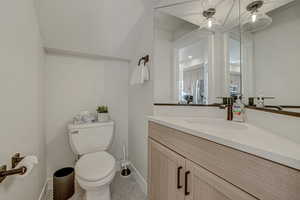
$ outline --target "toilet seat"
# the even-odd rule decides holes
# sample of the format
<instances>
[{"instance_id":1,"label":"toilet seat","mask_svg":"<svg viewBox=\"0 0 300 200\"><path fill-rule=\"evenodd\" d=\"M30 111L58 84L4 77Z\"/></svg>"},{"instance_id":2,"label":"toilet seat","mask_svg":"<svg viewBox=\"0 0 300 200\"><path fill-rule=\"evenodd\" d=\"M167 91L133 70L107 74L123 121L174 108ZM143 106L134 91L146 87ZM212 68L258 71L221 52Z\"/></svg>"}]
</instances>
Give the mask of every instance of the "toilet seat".
<instances>
[{"instance_id":1,"label":"toilet seat","mask_svg":"<svg viewBox=\"0 0 300 200\"><path fill-rule=\"evenodd\" d=\"M93 188L97 188L108 184L109 185L113 180L115 175L115 171L113 172L109 175L103 179L96 181L88 181L84 180L77 176L76 175L76 179L79 184L83 189L88 190L92 190Z\"/></svg>"},{"instance_id":2,"label":"toilet seat","mask_svg":"<svg viewBox=\"0 0 300 200\"><path fill-rule=\"evenodd\" d=\"M115 172L115 160L113 156L108 153L104 151L100 152L98 152L86 154L81 157L77 162L75 166L75 173L77 177L81 180L85 182L106 182L105 179L111 179L111 176L114 176Z\"/></svg>"}]
</instances>

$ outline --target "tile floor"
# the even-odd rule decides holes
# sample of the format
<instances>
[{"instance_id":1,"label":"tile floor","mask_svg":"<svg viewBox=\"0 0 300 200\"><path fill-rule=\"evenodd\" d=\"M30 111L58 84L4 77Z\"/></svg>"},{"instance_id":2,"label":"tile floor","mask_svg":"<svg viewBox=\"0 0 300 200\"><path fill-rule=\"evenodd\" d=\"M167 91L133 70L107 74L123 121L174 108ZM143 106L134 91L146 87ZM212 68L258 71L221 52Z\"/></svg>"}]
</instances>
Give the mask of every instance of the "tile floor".
<instances>
[{"instance_id":1,"label":"tile floor","mask_svg":"<svg viewBox=\"0 0 300 200\"><path fill-rule=\"evenodd\" d=\"M145 195L138 184L132 176L128 178L122 178L119 173L117 173L111 186L112 200L147 200L146 196ZM83 192L81 191L77 191L70 200L84 200L83 197ZM47 191L46 200L53 200L53 195L52 190L48 190L50 191Z\"/></svg>"}]
</instances>

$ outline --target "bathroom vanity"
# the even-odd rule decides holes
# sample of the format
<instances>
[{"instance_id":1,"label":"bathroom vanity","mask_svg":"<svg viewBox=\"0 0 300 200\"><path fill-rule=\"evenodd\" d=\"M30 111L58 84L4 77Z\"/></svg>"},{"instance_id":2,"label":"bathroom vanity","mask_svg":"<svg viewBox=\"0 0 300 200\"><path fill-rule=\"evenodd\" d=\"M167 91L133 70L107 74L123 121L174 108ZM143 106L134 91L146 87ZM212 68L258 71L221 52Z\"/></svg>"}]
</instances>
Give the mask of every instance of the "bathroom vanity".
<instances>
[{"instance_id":1,"label":"bathroom vanity","mask_svg":"<svg viewBox=\"0 0 300 200\"><path fill-rule=\"evenodd\" d=\"M149 150L148 165L149 172L148 179L148 194L150 200L252 200L256 199L277 200L300 200L300 151L299 144L256 127L245 123L228 122L221 119L188 119L161 117L149 117L149 131L148 146Z\"/></svg>"},{"instance_id":2,"label":"bathroom vanity","mask_svg":"<svg viewBox=\"0 0 300 200\"><path fill-rule=\"evenodd\" d=\"M197 116L196 111L202 109L200 116L215 116L216 118L191 118L161 117L154 112L155 117L149 117L148 193L150 200L248 200L252 199L267 200L300 200L300 164L299 121L294 119L300 116L299 74L300 28L300 1L293 0L217 1L201 1L189 1L156 8L154 20L154 78L153 82L155 106L169 106L161 114L181 116ZM227 109L228 116L232 115L232 98L237 99L242 96L237 108L241 108L243 103L247 105L249 123L237 123L219 119L219 112L207 108L219 106ZM262 129L257 126L265 127L269 130Z\"/></svg>"}]
</instances>

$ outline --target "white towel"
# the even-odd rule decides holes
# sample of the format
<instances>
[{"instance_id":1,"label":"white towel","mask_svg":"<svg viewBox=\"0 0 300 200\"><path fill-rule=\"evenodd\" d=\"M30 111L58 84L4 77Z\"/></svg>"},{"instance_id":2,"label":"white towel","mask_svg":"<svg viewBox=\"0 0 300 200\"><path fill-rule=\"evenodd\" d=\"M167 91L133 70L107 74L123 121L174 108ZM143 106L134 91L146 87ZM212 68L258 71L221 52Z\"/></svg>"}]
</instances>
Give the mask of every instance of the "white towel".
<instances>
[{"instance_id":1,"label":"white towel","mask_svg":"<svg viewBox=\"0 0 300 200\"><path fill-rule=\"evenodd\" d=\"M130 83L131 85L140 84L141 78L142 69L141 66L137 66L134 70L131 77Z\"/></svg>"},{"instance_id":2,"label":"white towel","mask_svg":"<svg viewBox=\"0 0 300 200\"><path fill-rule=\"evenodd\" d=\"M142 65L143 73L143 78L144 82L149 80L150 79L149 70L147 64L143 66Z\"/></svg>"},{"instance_id":3,"label":"white towel","mask_svg":"<svg viewBox=\"0 0 300 200\"><path fill-rule=\"evenodd\" d=\"M146 81L148 81L150 77L149 75L149 71L147 65L143 65L143 64L141 65L136 67L133 72L131 77L130 84L133 85L138 84L142 84Z\"/></svg>"}]
</instances>

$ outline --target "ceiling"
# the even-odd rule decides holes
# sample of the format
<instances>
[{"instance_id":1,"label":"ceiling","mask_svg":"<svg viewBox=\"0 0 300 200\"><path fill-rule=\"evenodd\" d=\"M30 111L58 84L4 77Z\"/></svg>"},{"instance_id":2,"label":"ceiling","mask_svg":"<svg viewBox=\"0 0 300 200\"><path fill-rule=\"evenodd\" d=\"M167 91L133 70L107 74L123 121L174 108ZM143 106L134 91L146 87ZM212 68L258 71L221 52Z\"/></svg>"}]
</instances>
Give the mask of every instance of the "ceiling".
<instances>
[{"instance_id":1,"label":"ceiling","mask_svg":"<svg viewBox=\"0 0 300 200\"><path fill-rule=\"evenodd\" d=\"M144 23L151 25L149 21L145 22L145 16L150 14L152 5L150 0L38 0L40 25L45 48L65 50L76 52L82 52L86 54L93 54L111 57L130 59L134 48L140 35L139 31ZM223 23L230 25L236 21L238 14L238 0L196 0L192 2L161 8L159 10L179 18L171 27L181 26L184 20L196 25L199 25L203 19L202 14L203 10L213 5L217 10L216 18ZM262 9L269 11L293 0L264 0L268 2ZM182 2L184 0L152 0L155 2L166 4ZM241 0L243 9L252 0ZM245 14L245 9L241 12ZM209 1L210 4L204 3Z\"/></svg>"},{"instance_id":2,"label":"ceiling","mask_svg":"<svg viewBox=\"0 0 300 200\"><path fill-rule=\"evenodd\" d=\"M202 14L205 9L212 8L216 8L217 13L216 11L215 18L225 27L231 28L239 24L239 14L240 12L239 7L241 7L241 15L244 16L248 14L246 8L248 4L255 0L198 0L190 1L186 3L178 4L173 5L175 6L164 7L157 9L160 11L172 15L196 25L201 26L201 24L205 19ZM264 0L264 5L260 10L264 12L268 12L288 3L294 0Z\"/></svg>"},{"instance_id":3,"label":"ceiling","mask_svg":"<svg viewBox=\"0 0 300 200\"><path fill-rule=\"evenodd\" d=\"M131 58L131 54L133 47L136 43L137 33L141 24L148 0L39 0L39 15L40 25L45 47L55 49L66 50L91 54L129 59Z\"/></svg>"},{"instance_id":4,"label":"ceiling","mask_svg":"<svg viewBox=\"0 0 300 200\"><path fill-rule=\"evenodd\" d=\"M201 24L205 19L202 14L203 11L211 7L215 7L217 11L215 17L218 20L223 24L231 10L237 10L238 8L235 0L211 0L209 4L205 2L207 2L208 1L198 0L200 1L195 1L188 3L183 4L179 4L174 6L162 8L159 10L169 14L185 20L189 22L197 25L200 26ZM237 9L233 9L234 6ZM237 15L238 17L238 12Z\"/></svg>"},{"instance_id":5,"label":"ceiling","mask_svg":"<svg viewBox=\"0 0 300 200\"><path fill-rule=\"evenodd\" d=\"M160 12L156 12L155 15L155 19L154 17L155 23L155 27L158 28L168 31L173 32L179 29L186 24L187 24L187 21L181 19L168 14L167 14Z\"/></svg>"}]
</instances>

